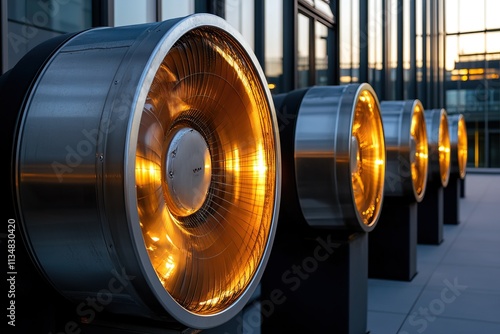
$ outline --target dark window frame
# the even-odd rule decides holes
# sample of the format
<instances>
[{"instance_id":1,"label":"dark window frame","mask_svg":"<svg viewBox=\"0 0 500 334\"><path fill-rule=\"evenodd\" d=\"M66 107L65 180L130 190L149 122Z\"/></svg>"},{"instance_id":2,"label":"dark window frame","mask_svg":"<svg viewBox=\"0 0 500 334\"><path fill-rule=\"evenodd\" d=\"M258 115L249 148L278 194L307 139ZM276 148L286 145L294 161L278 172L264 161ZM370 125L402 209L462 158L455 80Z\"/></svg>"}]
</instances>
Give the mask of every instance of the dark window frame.
<instances>
[{"instance_id":1,"label":"dark window frame","mask_svg":"<svg viewBox=\"0 0 500 334\"><path fill-rule=\"evenodd\" d=\"M328 17L322 12L308 3L302 0L297 0L297 12L294 16L295 20L295 24L297 27L298 14L301 14L309 18L309 68L308 85L311 86L316 85L317 81L316 58L316 21L327 27L328 31L327 44L328 72L327 84L334 84L338 82L333 78L337 78L337 66L338 58L336 54L338 47L333 45L337 40L333 37L336 35L336 14L334 4L330 3L331 9L333 14L333 18ZM298 45L298 34L294 33L295 45ZM298 80L296 80L293 88L298 88ZM298 72L298 66L295 66L295 72ZM298 78L298 73L296 73L294 77ZM296 47L294 52L295 54L297 49Z\"/></svg>"}]
</instances>

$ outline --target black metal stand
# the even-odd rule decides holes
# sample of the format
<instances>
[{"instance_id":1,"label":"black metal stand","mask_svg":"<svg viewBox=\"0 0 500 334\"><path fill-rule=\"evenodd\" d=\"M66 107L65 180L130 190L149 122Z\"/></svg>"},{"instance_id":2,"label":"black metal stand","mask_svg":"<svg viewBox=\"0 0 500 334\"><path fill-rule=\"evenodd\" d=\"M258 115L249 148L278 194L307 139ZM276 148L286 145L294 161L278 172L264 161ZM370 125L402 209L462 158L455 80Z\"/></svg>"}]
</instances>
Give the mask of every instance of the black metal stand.
<instances>
[{"instance_id":1,"label":"black metal stand","mask_svg":"<svg viewBox=\"0 0 500 334\"><path fill-rule=\"evenodd\" d=\"M420 244L430 244L439 245L443 240L443 217L444 213L443 202L443 186L430 183L427 187L425 195L421 202L417 204L418 237L417 242Z\"/></svg>"},{"instance_id":2,"label":"black metal stand","mask_svg":"<svg viewBox=\"0 0 500 334\"><path fill-rule=\"evenodd\" d=\"M368 274L369 278L375 278L407 281L411 281L417 273L416 257L417 249L417 202L409 203L403 199L385 198L384 203L379 220L374 230L369 233L368 261L369 265Z\"/></svg>"},{"instance_id":3,"label":"black metal stand","mask_svg":"<svg viewBox=\"0 0 500 334\"><path fill-rule=\"evenodd\" d=\"M458 225L460 222L459 216L460 190L460 178L450 178L449 182L446 188L443 189L444 197L444 215L443 219L444 224L449 224Z\"/></svg>"},{"instance_id":4,"label":"black metal stand","mask_svg":"<svg viewBox=\"0 0 500 334\"><path fill-rule=\"evenodd\" d=\"M350 333L365 334L367 325L368 238L367 233L356 233L350 232L340 233L327 230L307 229L307 232L291 233L276 239L270 259L261 281L261 291L262 333Z\"/></svg>"}]
</instances>

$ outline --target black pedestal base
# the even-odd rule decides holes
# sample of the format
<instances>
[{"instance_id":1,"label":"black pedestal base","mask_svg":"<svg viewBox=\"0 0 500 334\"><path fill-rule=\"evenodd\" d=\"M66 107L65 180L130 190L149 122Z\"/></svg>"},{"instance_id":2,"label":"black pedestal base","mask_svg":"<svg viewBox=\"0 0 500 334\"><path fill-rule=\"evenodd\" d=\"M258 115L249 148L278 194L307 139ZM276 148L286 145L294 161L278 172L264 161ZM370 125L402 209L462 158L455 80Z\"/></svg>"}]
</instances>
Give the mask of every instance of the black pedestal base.
<instances>
[{"instance_id":1,"label":"black pedestal base","mask_svg":"<svg viewBox=\"0 0 500 334\"><path fill-rule=\"evenodd\" d=\"M460 192L460 178L450 178L449 182L446 188L443 189L444 196L443 201L444 209L443 224L449 224L457 225L460 223L459 214Z\"/></svg>"},{"instance_id":2,"label":"black pedestal base","mask_svg":"<svg viewBox=\"0 0 500 334\"><path fill-rule=\"evenodd\" d=\"M261 291L262 333L350 333L365 334L367 326L367 305L368 237L366 233L339 233L325 230L310 229L307 233L290 234L275 243L271 256L261 281Z\"/></svg>"},{"instance_id":3,"label":"black pedestal base","mask_svg":"<svg viewBox=\"0 0 500 334\"><path fill-rule=\"evenodd\" d=\"M417 202L409 203L388 198L383 201L384 203L378 223L374 230L369 233L369 248L368 255L369 259L368 274L370 278L375 278L407 281L411 281L417 273L416 257L417 249Z\"/></svg>"},{"instance_id":4,"label":"black pedestal base","mask_svg":"<svg viewBox=\"0 0 500 334\"><path fill-rule=\"evenodd\" d=\"M443 202L443 188L441 185L437 186L431 183L427 187L424 197L421 202L417 204L418 237L417 242L420 244L432 244L439 245L443 240L443 217L444 213Z\"/></svg>"}]
</instances>

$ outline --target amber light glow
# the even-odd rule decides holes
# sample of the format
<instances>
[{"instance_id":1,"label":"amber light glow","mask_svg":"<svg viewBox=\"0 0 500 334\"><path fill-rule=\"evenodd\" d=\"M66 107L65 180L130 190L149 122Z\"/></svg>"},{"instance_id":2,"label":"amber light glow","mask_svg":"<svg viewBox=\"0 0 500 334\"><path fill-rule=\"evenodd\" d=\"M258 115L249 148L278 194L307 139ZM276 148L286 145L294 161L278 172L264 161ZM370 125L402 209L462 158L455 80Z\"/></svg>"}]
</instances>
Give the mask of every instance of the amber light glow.
<instances>
[{"instance_id":1,"label":"amber light glow","mask_svg":"<svg viewBox=\"0 0 500 334\"><path fill-rule=\"evenodd\" d=\"M422 196L425 190L428 170L428 144L427 133L424 114L424 110L421 104L417 103L414 108L411 123L410 134L412 143L410 149L413 151L411 157L411 173L413 185L418 199Z\"/></svg>"},{"instance_id":2,"label":"amber light glow","mask_svg":"<svg viewBox=\"0 0 500 334\"><path fill-rule=\"evenodd\" d=\"M467 133L465 119L461 116L458 121L458 162L460 178L465 179L467 159L468 149Z\"/></svg>"},{"instance_id":3,"label":"amber light glow","mask_svg":"<svg viewBox=\"0 0 500 334\"><path fill-rule=\"evenodd\" d=\"M352 122L351 161L351 165L352 187L356 208L363 224L370 226L375 222L375 218L378 217L382 202L385 173L385 141L381 117L378 102L371 92L367 90L363 90L360 94L355 107L355 114Z\"/></svg>"},{"instance_id":4,"label":"amber light glow","mask_svg":"<svg viewBox=\"0 0 500 334\"><path fill-rule=\"evenodd\" d=\"M142 115L137 144L135 173L137 189L137 206L145 245L152 265L165 289L183 308L200 315L211 315L230 307L246 289L259 265L268 240L273 213L276 190L276 145L269 103L258 77L253 71L251 61L235 41L221 32L205 28L191 31L178 40L166 56L158 70L150 89Z\"/></svg>"},{"instance_id":5,"label":"amber light glow","mask_svg":"<svg viewBox=\"0 0 500 334\"><path fill-rule=\"evenodd\" d=\"M450 150L451 142L450 144L449 128L448 121L446 113L442 113L440 118L439 129L438 145L439 153L439 167L441 179L443 186L445 186L448 184L450 164L450 159L451 155Z\"/></svg>"}]
</instances>

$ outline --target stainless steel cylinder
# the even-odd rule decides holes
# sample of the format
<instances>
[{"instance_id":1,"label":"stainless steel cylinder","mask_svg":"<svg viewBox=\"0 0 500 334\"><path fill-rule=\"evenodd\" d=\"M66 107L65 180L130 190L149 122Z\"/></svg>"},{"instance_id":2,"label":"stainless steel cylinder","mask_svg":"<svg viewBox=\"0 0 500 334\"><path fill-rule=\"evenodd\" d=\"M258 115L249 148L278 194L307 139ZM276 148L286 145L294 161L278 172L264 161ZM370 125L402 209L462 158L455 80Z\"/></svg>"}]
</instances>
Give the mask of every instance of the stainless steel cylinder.
<instances>
[{"instance_id":1,"label":"stainless steel cylinder","mask_svg":"<svg viewBox=\"0 0 500 334\"><path fill-rule=\"evenodd\" d=\"M429 163L428 182L439 184L443 187L447 186L449 180L450 170L450 139L447 113L445 109L432 109L424 111L429 145Z\"/></svg>"},{"instance_id":2,"label":"stainless steel cylinder","mask_svg":"<svg viewBox=\"0 0 500 334\"><path fill-rule=\"evenodd\" d=\"M222 324L237 314L251 297L265 268L273 242L279 206L281 182L280 145L275 111L265 78L253 53L242 37L223 20L207 13L162 22L114 28L96 28L77 34L53 52L26 96L16 142L15 167L16 199L26 241L37 267L61 294L81 305L91 298L104 301L101 305L111 312L177 321L194 328L208 328Z\"/></svg>"},{"instance_id":3,"label":"stainless steel cylinder","mask_svg":"<svg viewBox=\"0 0 500 334\"><path fill-rule=\"evenodd\" d=\"M384 196L406 198L412 201L420 202L424 196L427 182L428 166L428 145L426 124L424 114L424 109L420 100L406 100L404 101L382 101L380 105L385 137L387 155L386 172L384 190Z\"/></svg>"},{"instance_id":4,"label":"stainless steel cylinder","mask_svg":"<svg viewBox=\"0 0 500 334\"><path fill-rule=\"evenodd\" d=\"M454 114L448 115L448 119L450 136L450 155L451 159L450 164L450 177L464 179L466 174L466 169L468 149L467 134L466 123L463 114Z\"/></svg>"},{"instance_id":5,"label":"stainless steel cylinder","mask_svg":"<svg viewBox=\"0 0 500 334\"><path fill-rule=\"evenodd\" d=\"M284 155L284 184L296 186L290 192L296 192L302 215L310 226L347 229L362 231L371 231L377 223L383 199L386 154L383 129L377 96L369 84L353 84L341 86L319 86L300 91L289 93L287 97L280 97L278 103L281 114L296 115L291 118L295 121L293 136L282 136L283 154L293 155L293 161Z\"/></svg>"}]
</instances>

